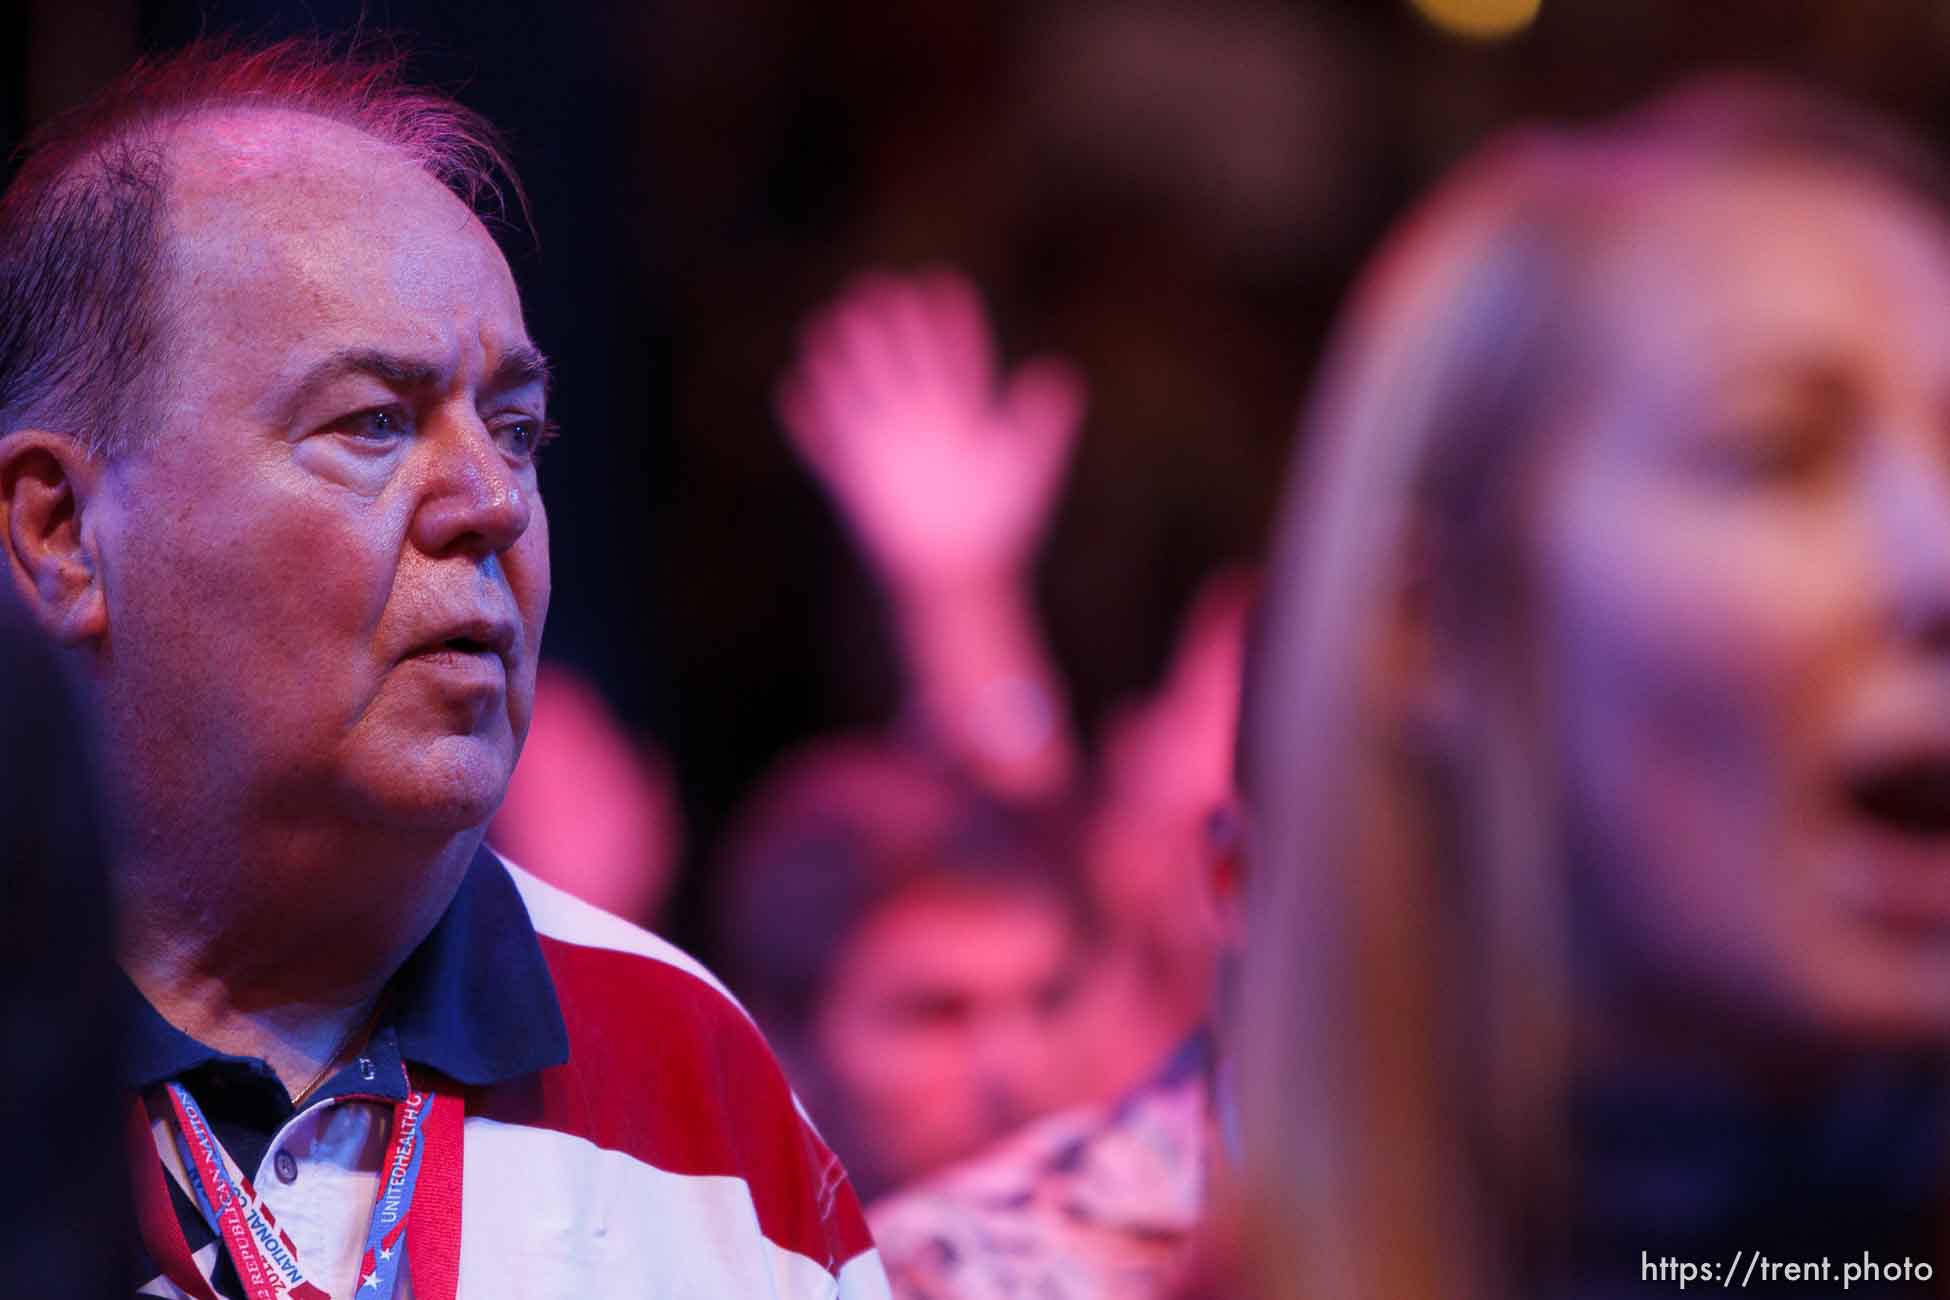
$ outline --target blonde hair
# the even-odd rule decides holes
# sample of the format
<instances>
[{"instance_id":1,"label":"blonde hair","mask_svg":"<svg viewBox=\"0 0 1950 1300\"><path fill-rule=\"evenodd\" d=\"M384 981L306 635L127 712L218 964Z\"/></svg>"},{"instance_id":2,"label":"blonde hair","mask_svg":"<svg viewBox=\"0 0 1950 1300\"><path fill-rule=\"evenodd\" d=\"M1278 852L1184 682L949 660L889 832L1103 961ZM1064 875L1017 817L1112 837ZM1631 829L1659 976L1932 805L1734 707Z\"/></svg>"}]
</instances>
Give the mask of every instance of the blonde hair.
<instances>
[{"instance_id":1,"label":"blonde hair","mask_svg":"<svg viewBox=\"0 0 1950 1300\"><path fill-rule=\"evenodd\" d=\"M1582 281L1621 204L1649 187L1694 181L1745 161L1803 162L1895 186L1941 208L1942 185L1928 156L1888 126L1806 92L1752 80L1718 80L1673 95L1613 124L1580 132L1519 131L1496 141L1462 166L1391 238L1356 290L1305 416L1270 565L1242 747L1255 865L1239 1039L1252 1250L1269 1297L1506 1297L1557 1271L1569 1165L1564 1096L1570 1070L1570 918L1542 666L1532 662L1522 504L1544 440L1596 365ZM1466 664L1452 708L1427 700L1428 666L1438 654Z\"/></svg>"}]
</instances>

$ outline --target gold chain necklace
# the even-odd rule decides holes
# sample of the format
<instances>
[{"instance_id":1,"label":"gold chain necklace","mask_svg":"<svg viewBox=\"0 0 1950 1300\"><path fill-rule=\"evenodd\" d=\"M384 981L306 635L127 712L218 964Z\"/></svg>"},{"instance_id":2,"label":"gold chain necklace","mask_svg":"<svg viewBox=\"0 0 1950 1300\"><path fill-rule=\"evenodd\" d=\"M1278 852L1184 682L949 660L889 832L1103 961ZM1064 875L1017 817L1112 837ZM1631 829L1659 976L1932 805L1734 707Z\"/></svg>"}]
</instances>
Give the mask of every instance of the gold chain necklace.
<instances>
[{"instance_id":1,"label":"gold chain necklace","mask_svg":"<svg viewBox=\"0 0 1950 1300\"><path fill-rule=\"evenodd\" d=\"M380 999L376 999L373 1008L363 1021L355 1023L339 1041L320 1069L293 1099L293 1110L301 1109L304 1103L330 1075L341 1059L356 1041L362 1041L371 1031L378 1020L384 995Z\"/></svg>"}]
</instances>

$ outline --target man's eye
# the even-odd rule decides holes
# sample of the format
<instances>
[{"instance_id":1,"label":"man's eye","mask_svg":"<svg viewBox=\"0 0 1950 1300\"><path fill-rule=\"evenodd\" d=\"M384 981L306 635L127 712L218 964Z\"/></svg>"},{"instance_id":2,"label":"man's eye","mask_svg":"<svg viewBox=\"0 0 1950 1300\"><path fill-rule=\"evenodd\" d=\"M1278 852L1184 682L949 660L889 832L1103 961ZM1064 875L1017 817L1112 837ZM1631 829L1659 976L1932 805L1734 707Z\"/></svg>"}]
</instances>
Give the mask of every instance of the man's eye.
<instances>
[{"instance_id":1,"label":"man's eye","mask_svg":"<svg viewBox=\"0 0 1950 1300\"><path fill-rule=\"evenodd\" d=\"M974 1009L969 998L950 991L912 992L893 999L889 1009L889 1019L911 1028L947 1029L968 1021Z\"/></svg>"},{"instance_id":2,"label":"man's eye","mask_svg":"<svg viewBox=\"0 0 1950 1300\"><path fill-rule=\"evenodd\" d=\"M533 459L543 447L554 440L558 433L557 427L550 421L526 417L507 421L497 426L496 435L510 453L519 459Z\"/></svg>"},{"instance_id":3,"label":"man's eye","mask_svg":"<svg viewBox=\"0 0 1950 1300\"><path fill-rule=\"evenodd\" d=\"M364 441L377 442L389 442L411 432L410 420L404 411L395 405L368 409L345 417L332 426L333 431Z\"/></svg>"}]
</instances>

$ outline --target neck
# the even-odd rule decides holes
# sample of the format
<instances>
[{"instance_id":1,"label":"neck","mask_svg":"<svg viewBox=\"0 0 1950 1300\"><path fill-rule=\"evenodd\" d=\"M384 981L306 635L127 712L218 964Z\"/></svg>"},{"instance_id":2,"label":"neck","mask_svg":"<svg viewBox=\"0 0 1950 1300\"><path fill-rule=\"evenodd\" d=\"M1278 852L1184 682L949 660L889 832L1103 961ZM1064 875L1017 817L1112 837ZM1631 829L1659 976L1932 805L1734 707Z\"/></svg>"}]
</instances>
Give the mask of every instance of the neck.
<instances>
[{"instance_id":1,"label":"neck","mask_svg":"<svg viewBox=\"0 0 1950 1300\"><path fill-rule=\"evenodd\" d=\"M370 1016L387 982L444 913L482 837L479 828L428 843L397 834L302 832L286 827L271 835L145 835L117 853L115 881L121 925L119 959L134 984L166 1020L214 1049L265 1060L294 1095L335 1058Z\"/></svg>"},{"instance_id":2,"label":"neck","mask_svg":"<svg viewBox=\"0 0 1950 1300\"><path fill-rule=\"evenodd\" d=\"M315 1001L296 1001L264 1006L239 1001L232 986L221 978L162 971L130 963L128 974L143 994L166 1020L196 1039L226 1054L264 1059L295 1100L307 1085L359 1044L355 1041L377 1006L380 989L359 993L349 992Z\"/></svg>"}]
</instances>

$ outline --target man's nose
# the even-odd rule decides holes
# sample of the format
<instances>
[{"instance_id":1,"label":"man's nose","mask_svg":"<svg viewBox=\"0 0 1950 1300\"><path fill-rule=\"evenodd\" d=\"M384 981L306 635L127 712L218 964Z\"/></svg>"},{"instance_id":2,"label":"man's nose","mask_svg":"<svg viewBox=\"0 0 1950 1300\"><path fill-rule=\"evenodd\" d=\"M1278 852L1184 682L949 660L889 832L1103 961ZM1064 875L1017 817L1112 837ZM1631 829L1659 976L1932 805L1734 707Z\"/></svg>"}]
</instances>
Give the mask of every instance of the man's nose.
<instances>
[{"instance_id":1,"label":"man's nose","mask_svg":"<svg viewBox=\"0 0 1950 1300\"><path fill-rule=\"evenodd\" d=\"M414 542L427 553L436 556L455 551L494 554L509 549L530 526L533 508L531 494L486 427L471 413L443 421L425 440L428 458L420 504L413 521Z\"/></svg>"},{"instance_id":2,"label":"man's nose","mask_svg":"<svg viewBox=\"0 0 1950 1300\"><path fill-rule=\"evenodd\" d=\"M1905 638L1942 655L1950 655L1950 457L1944 456L1939 438L1921 444L1881 458L1870 489L1875 555L1888 610Z\"/></svg>"},{"instance_id":3,"label":"man's nose","mask_svg":"<svg viewBox=\"0 0 1950 1300\"><path fill-rule=\"evenodd\" d=\"M991 1096L1016 1109L1022 1109L1045 1081L1050 1063L1051 1034L1034 1008L996 1008L984 1019L973 1045L971 1066Z\"/></svg>"}]
</instances>

